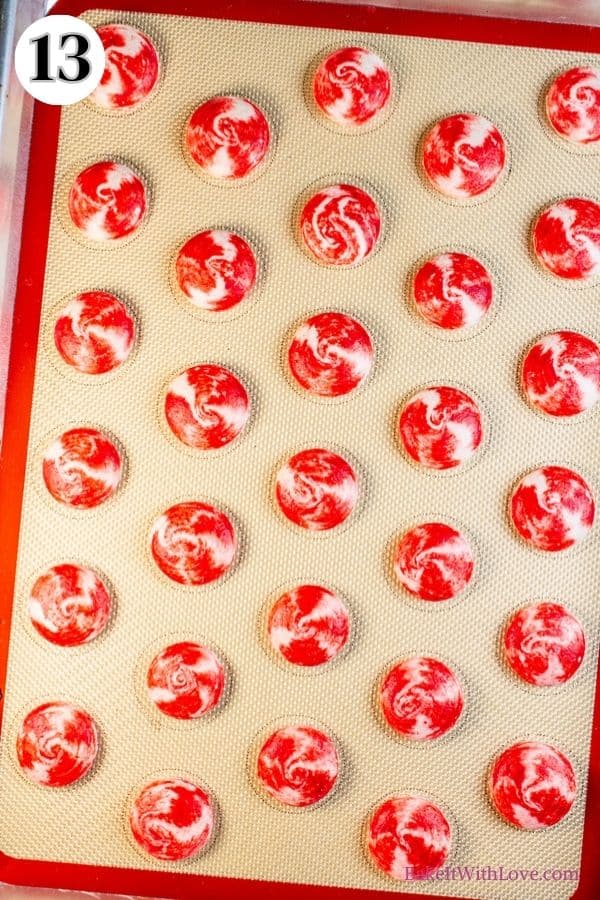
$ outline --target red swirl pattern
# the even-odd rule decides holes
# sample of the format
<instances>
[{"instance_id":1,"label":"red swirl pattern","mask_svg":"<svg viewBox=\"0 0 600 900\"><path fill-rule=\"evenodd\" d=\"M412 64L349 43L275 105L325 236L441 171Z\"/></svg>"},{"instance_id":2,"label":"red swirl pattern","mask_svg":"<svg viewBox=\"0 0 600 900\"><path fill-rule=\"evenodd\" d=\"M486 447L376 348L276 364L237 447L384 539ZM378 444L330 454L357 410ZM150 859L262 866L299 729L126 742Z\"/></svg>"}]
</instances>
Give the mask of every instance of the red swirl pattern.
<instances>
[{"instance_id":1,"label":"red swirl pattern","mask_svg":"<svg viewBox=\"0 0 600 900\"><path fill-rule=\"evenodd\" d=\"M322 397L338 397L350 393L366 380L371 370L373 361L373 347L369 334L356 319L338 312L328 312L314 315L301 324L295 334L288 351L288 363L293 376L300 385L311 394Z\"/></svg>"},{"instance_id":2,"label":"red swirl pattern","mask_svg":"<svg viewBox=\"0 0 600 900\"><path fill-rule=\"evenodd\" d=\"M533 470L522 477L513 492L510 502L510 513L514 527L522 538L535 548L542 551L555 552L567 549L585 539L593 526L595 517L595 503L593 495L587 483L578 473L561 466L546 466Z\"/></svg>"},{"instance_id":3,"label":"red swirl pattern","mask_svg":"<svg viewBox=\"0 0 600 900\"><path fill-rule=\"evenodd\" d=\"M447 197L456 200L467 200L481 196L497 184L503 173L506 163L506 148L504 139L496 126L483 116L465 113L460 113L442 119L433 126L424 139L422 157L425 174L434 188Z\"/></svg>"},{"instance_id":4,"label":"red swirl pattern","mask_svg":"<svg viewBox=\"0 0 600 900\"><path fill-rule=\"evenodd\" d=\"M56 321L54 332L54 343L63 361L81 373L95 375L112 371L127 359L132 349L135 335L134 321L123 303L112 294L102 291L88 291L80 294L68 301Z\"/></svg>"},{"instance_id":5,"label":"red swirl pattern","mask_svg":"<svg viewBox=\"0 0 600 900\"><path fill-rule=\"evenodd\" d=\"M443 663L435 659L424 657L411 657L396 664L386 675L380 687L379 696L380 708L385 720L394 732L407 739L415 741L429 741L439 738L455 726L463 710L464 700L461 686L453 672Z\"/></svg>"},{"instance_id":6,"label":"red swirl pattern","mask_svg":"<svg viewBox=\"0 0 600 900\"><path fill-rule=\"evenodd\" d=\"M88 239L97 242L115 241L131 235L140 227L147 210L146 190L142 181L128 166L112 161L102 161L89 166L78 175L71 188L68 198L68 206L70 217L75 227Z\"/></svg>"},{"instance_id":7,"label":"red swirl pattern","mask_svg":"<svg viewBox=\"0 0 600 900\"><path fill-rule=\"evenodd\" d=\"M250 100L231 96L218 96L210 99L197 108L190 118L185 131L185 145L192 160L206 175L223 180L235 180L247 177L263 163L269 151L271 143L270 126L263 112Z\"/></svg>"},{"instance_id":8,"label":"red swirl pattern","mask_svg":"<svg viewBox=\"0 0 600 900\"><path fill-rule=\"evenodd\" d=\"M175 263L175 273L178 286L182 293L196 308L211 311L222 311L232 308L248 297L257 282L257 262L253 251L245 240L233 232L220 230L207 230L196 235L187 241L179 251Z\"/></svg>"},{"instance_id":9,"label":"red swirl pattern","mask_svg":"<svg viewBox=\"0 0 600 900\"><path fill-rule=\"evenodd\" d=\"M473 458L483 441L483 425L480 411L475 401L463 391L450 386L436 386L420 390L409 399L401 411L398 428L401 442L407 455L415 462L426 468L444 470L461 466Z\"/></svg>"},{"instance_id":10,"label":"red swirl pattern","mask_svg":"<svg viewBox=\"0 0 600 900\"><path fill-rule=\"evenodd\" d=\"M237 540L232 523L224 512L207 503L191 501L174 505L165 511L154 523L151 536L151 550L155 563L166 576L179 584L197 586L207 584L222 577L230 570L236 556Z\"/></svg>"},{"instance_id":11,"label":"red swirl pattern","mask_svg":"<svg viewBox=\"0 0 600 900\"><path fill-rule=\"evenodd\" d=\"M122 24L110 24L97 27L97 32L102 42L105 52L105 68L100 83L90 96L90 100L99 107L108 110L132 109L138 106L150 96L155 89L159 76L159 58L156 48L147 36L133 26Z\"/></svg>"},{"instance_id":12,"label":"red swirl pattern","mask_svg":"<svg viewBox=\"0 0 600 900\"><path fill-rule=\"evenodd\" d=\"M575 800L577 791L576 779L571 763L563 753L549 744L536 741L525 741L509 747L502 752L494 764L489 777L489 789L492 802L499 815L510 824L523 830L536 830L557 824L568 814Z\"/></svg>"},{"instance_id":13,"label":"red swirl pattern","mask_svg":"<svg viewBox=\"0 0 600 900\"><path fill-rule=\"evenodd\" d=\"M186 641L170 645L164 649L154 658L147 672L147 688L150 699L162 713L177 719L193 719L198 718L215 709L222 698L225 680L224 667L217 654L209 648L193 642Z\"/></svg>"},{"instance_id":14,"label":"red swirl pattern","mask_svg":"<svg viewBox=\"0 0 600 900\"><path fill-rule=\"evenodd\" d=\"M531 405L550 416L559 417L571 417L593 408L600 399L600 348L596 342L585 336L571 331L559 331L545 335L530 348L522 365L521 382L526 398Z\"/></svg>"},{"instance_id":15,"label":"red swirl pattern","mask_svg":"<svg viewBox=\"0 0 600 900\"><path fill-rule=\"evenodd\" d=\"M302 528L312 531L330 530L342 524L350 516L357 504L359 492L357 477L349 463L339 455L327 449L309 449L297 453L279 471L276 481L276 499L283 514L292 522Z\"/></svg>"},{"instance_id":16,"label":"red swirl pattern","mask_svg":"<svg viewBox=\"0 0 600 900\"><path fill-rule=\"evenodd\" d=\"M563 279L576 280L584 280L600 274L600 205L592 200L580 198L568 198L551 205L540 214L533 226L533 249L540 264L552 274Z\"/></svg>"},{"instance_id":17,"label":"red swirl pattern","mask_svg":"<svg viewBox=\"0 0 600 900\"><path fill-rule=\"evenodd\" d=\"M463 253L447 252L433 257L423 264L415 275L413 286L413 292L416 309L427 323L444 330L455 330L473 328L480 324L488 312L493 302L493 287L491 278L487 270L477 259Z\"/></svg>"},{"instance_id":18,"label":"red swirl pattern","mask_svg":"<svg viewBox=\"0 0 600 900\"><path fill-rule=\"evenodd\" d=\"M105 628L110 618L112 605L110 593L101 578L92 569L72 564L60 564L49 569L34 582L28 599L27 608L31 622L40 635L53 644L65 647L77 646L94 640Z\"/></svg>"},{"instance_id":19,"label":"red swirl pattern","mask_svg":"<svg viewBox=\"0 0 600 900\"><path fill-rule=\"evenodd\" d=\"M290 725L276 731L264 742L257 756L256 773L259 783L269 796L286 806L301 808L314 805L330 794L337 781L339 773L339 758L334 741L324 732L307 725Z\"/></svg>"},{"instance_id":20,"label":"red swirl pattern","mask_svg":"<svg viewBox=\"0 0 600 900\"><path fill-rule=\"evenodd\" d=\"M450 825L441 810L426 798L418 796L393 796L378 806L370 818L367 827L367 846L371 859L379 870L397 881L411 881L425 879L433 874L444 865L450 853L452 838Z\"/></svg>"},{"instance_id":21,"label":"red swirl pattern","mask_svg":"<svg viewBox=\"0 0 600 900\"><path fill-rule=\"evenodd\" d=\"M350 632L350 619L347 608L339 596L326 588L313 585L301 585L281 595L270 610L267 626L268 637L271 647L289 663L303 667L321 666L337 657L347 643Z\"/></svg>"},{"instance_id":22,"label":"red swirl pattern","mask_svg":"<svg viewBox=\"0 0 600 900\"><path fill-rule=\"evenodd\" d=\"M600 139L600 70L590 66L578 66L563 72L554 80L546 96L546 111L550 124L561 137L573 143L584 145L596 142Z\"/></svg>"},{"instance_id":23,"label":"red swirl pattern","mask_svg":"<svg viewBox=\"0 0 600 900\"><path fill-rule=\"evenodd\" d=\"M376 247L381 233L382 222L380 210L375 200L363 190L353 185L336 184L319 191L308 200L300 215L300 234L305 248L314 261L331 266L355 266L367 259Z\"/></svg>"},{"instance_id":24,"label":"red swirl pattern","mask_svg":"<svg viewBox=\"0 0 600 900\"><path fill-rule=\"evenodd\" d=\"M99 744L97 728L91 716L85 711L67 703L57 702L42 705L31 711L24 720L19 731L16 744L17 757L22 771L31 780L46 787L64 787L80 780L90 772L96 760Z\"/></svg>"},{"instance_id":25,"label":"red swirl pattern","mask_svg":"<svg viewBox=\"0 0 600 900\"><path fill-rule=\"evenodd\" d=\"M113 442L103 433L93 428L76 428L65 432L47 448L44 454L42 467L43 479L48 490L55 500L64 505L82 509L90 509L101 504L113 496L120 484L123 472L123 462L119 451Z\"/></svg>"},{"instance_id":26,"label":"red swirl pattern","mask_svg":"<svg viewBox=\"0 0 600 900\"><path fill-rule=\"evenodd\" d=\"M145 786L133 801L129 815L129 822L132 834L138 845L148 854L156 859L172 862L183 860L194 856L206 847L213 833L215 824L215 812L210 794L195 784L180 778L153 781Z\"/></svg>"},{"instance_id":27,"label":"red swirl pattern","mask_svg":"<svg viewBox=\"0 0 600 900\"><path fill-rule=\"evenodd\" d=\"M561 604L550 602L531 603L512 616L504 635L504 652L506 660L511 668L522 680L537 686L555 686L566 682L572 678L579 668L585 653L585 636L580 622Z\"/></svg>"},{"instance_id":28,"label":"red swirl pattern","mask_svg":"<svg viewBox=\"0 0 600 900\"><path fill-rule=\"evenodd\" d=\"M190 368L178 375L169 385L165 400L165 415L171 431L184 444L195 449L206 450L218 449L229 444L241 434L247 423L250 413L250 400L245 388L232 372L219 365L205 364Z\"/></svg>"},{"instance_id":29,"label":"red swirl pattern","mask_svg":"<svg viewBox=\"0 0 600 900\"><path fill-rule=\"evenodd\" d=\"M386 107L390 100L392 86L390 72L387 66L380 57L368 50L357 47L345 47L337 50L326 57L319 66L313 79L313 95L318 109L331 121L340 126L347 128L359 128L373 121Z\"/></svg>"},{"instance_id":30,"label":"red swirl pattern","mask_svg":"<svg viewBox=\"0 0 600 900\"><path fill-rule=\"evenodd\" d=\"M409 530L397 542L394 553L393 566L396 578L407 591L420 599L433 602L451 599L464 591L470 582L473 575L475 562L473 551L467 538L454 528L444 523L424 523Z\"/></svg>"}]
</instances>

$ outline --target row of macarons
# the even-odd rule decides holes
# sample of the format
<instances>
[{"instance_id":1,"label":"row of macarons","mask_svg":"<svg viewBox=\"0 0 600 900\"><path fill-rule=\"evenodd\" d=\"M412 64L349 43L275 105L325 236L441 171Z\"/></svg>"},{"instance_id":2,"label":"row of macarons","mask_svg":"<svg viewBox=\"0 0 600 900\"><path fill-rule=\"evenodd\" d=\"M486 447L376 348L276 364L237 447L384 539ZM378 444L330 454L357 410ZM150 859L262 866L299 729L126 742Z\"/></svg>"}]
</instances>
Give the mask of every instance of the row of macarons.
<instances>
[{"instance_id":1,"label":"row of macarons","mask_svg":"<svg viewBox=\"0 0 600 900\"><path fill-rule=\"evenodd\" d=\"M306 396L327 400L351 396L366 384L375 363L374 341L362 322L344 312L330 310L311 315L296 325L283 353L286 371ZM595 409L600 399L600 347L592 338L578 332L563 330L545 334L525 349L519 364L519 387L530 406L552 419L572 419ZM189 368L177 375L167 386L163 409L170 431L185 445L196 450L214 450L227 446L241 436L252 413L248 389L227 367L207 362ZM122 300L107 291L88 291L72 296L57 313L53 330L54 345L62 361L72 370L85 375L98 376L117 370L130 356L136 341L135 317ZM454 259L453 253L429 260L416 275L414 291L415 305L423 314L455 317L457 307L462 307L468 317L477 297L491 298L491 290L469 258ZM438 411L446 423L479 419L470 445L473 453L482 440L481 416L474 400L457 391L439 388ZM461 453L421 453L406 425L400 428L404 448L415 462L436 469L454 468L469 458L467 446ZM207 408L213 412L211 418L204 415Z\"/></svg>"},{"instance_id":2,"label":"row of macarons","mask_svg":"<svg viewBox=\"0 0 600 900\"><path fill-rule=\"evenodd\" d=\"M329 268L354 267L366 261L379 245L383 227L383 215L380 202L364 188L352 183L334 183L306 193L300 202L294 228L302 248L314 262ZM149 206L147 189L141 176L124 163L109 159L93 163L75 177L67 194L67 220L73 232L96 244L115 245L134 236L145 221ZM211 312L226 310L246 299L255 287L258 267L255 251L240 234L221 229L209 229L192 237L179 249L175 266L175 279L178 290L196 307ZM534 256L545 271L560 279L587 283L600 273L600 204L591 198L571 196L555 201L541 211L532 224L531 239ZM455 147L444 147L443 154L453 172L478 170L479 143L466 154L464 136ZM229 141L237 150L240 138L228 129L217 138L211 135L210 146L220 160L230 152ZM462 327L472 324L468 320L450 324L433 321L442 327ZM486 312L485 302L478 318Z\"/></svg>"},{"instance_id":3,"label":"row of macarons","mask_svg":"<svg viewBox=\"0 0 600 900\"><path fill-rule=\"evenodd\" d=\"M274 507L282 520L304 535L335 532L353 523L362 505L364 485L357 462L327 447L309 447L284 458L277 466L272 478ZM532 549L553 553L567 550L582 543L591 534L596 518L596 503L593 489L582 474L564 465L546 464L528 471L519 478L510 490L507 506L508 518L517 535ZM151 531L151 552L157 567L171 580L184 585L203 585L221 578L231 570L238 555L238 538L233 515L212 503L201 500L188 500L171 506L155 519ZM72 428L60 434L41 452L40 473L47 492L59 508L89 512L115 498L125 481L126 459L116 439L95 428L85 426ZM408 430L421 422L421 431L416 437L416 446L424 446L430 457L440 440L443 450L463 440L470 427L469 416L447 426L438 412L439 390L429 389L422 392L400 418L406 417ZM440 428L448 430L440 439ZM422 428L428 428L432 434L424 434ZM189 544L182 540L186 534Z\"/></svg>"},{"instance_id":4,"label":"row of macarons","mask_svg":"<svg viewBox=\"0 0 600 900\"><path fill-rule=\"evenodd\" d=\"M274 659L297 670L320 671L342 656L351 645L353 614L340 592L322 585L299 584L280 593L260 610L259 627L262 642ZM511 614L503 628L499 645L503 662L524 683L545 689L569 682L581 667L586 648L584 629L578 618L560 602L547 600L531 602ZM105 578L88 566L69 562L52 566L39 575L31 587L27 601L27 613L34 630L50 644L65 648L87 645L105 632L115 615L114 595ZM436 603L463 595L473 578L475 558L467 536L444 522L416 525L395 541L392 563L393 580L414 599ZM148 695L162 713L177 719L196 719L218 707L223 697L227 667L213 649L188 641L181 641L162 650L147 668ZM384 679L380 704L387 723L399 734L411 740L429 740L441 736L455 724L462 711L462 691L458 680L447 666L434 660L421 676L403 680L398 677L406 666L394 666L395 676ZM400 685L404 696L412 698L402 710L393 700L392 680ZM443 696L454 698L443 721L435 710ZM436 694L435 686L445 689Z\"/></svg>"},{"instance_id":5,"label":"row of macarons","mask_svg":"<svg viewBox=\"0 0 600 900\"><path fill-rule=\"evenodd\" d=\"M423 169L430 184L450 199L465 201L485 194L496 185L504 172L506 161L505 143L498 129L484 117L464 112L443 118L433 126L424 139L422 149ZM270 145L270 130L265 115L251 102L241 97L213 97L195 110L186 127L184 144L189 160L207 176L222 181L247 178L266 161ZM300 217L300 232L307 251L317 261L327 265L342 266L357 265L373 252L381 233L382 217L378 202L359 186L334 184L316 193L305 206ZM92 241L119 241L139 229L149 206L143 180L126 165L106 160L90 166L78 176L69 194L69 214L75 226ZM584 279L599 274L599 252L593 236L600 220L600 207L592 200L573 196L551 206L538 217L533 230L533 247L542 264L559 278ZM600 129L599 99L592 70L582 68L565 74L565 103L577 121L586 114L596 117L596 125ZM356 95L363 105L368 94L354 64L334 62L330 71L340 76L334 84ZM107 54L117 68L120 63L132 67L127 77L113 70L106 80L112 90L135 81L133 57L112 46ZM213 290L213 301L206 294L192 298L199 306L215 310L240 301L240 295L221 298ZM348 97L334 104L335 109L349 109ZM372 60L364 65L371 73L377 69ZM572 82L574 71L579 71L582 81ZM108 32L120 26L104 26ZM365 53L350 47L349 53Z\"/></svg>"},{"instance_id":6,"label":"row of macarons","mask_svg":"<svg viewBox=\"0 0 600 900\"><path fill-rule=\"evenodd\" d=\"M256 791L277 809L301 811L335 800L336 789L343 781L344 757L337 739L327 729L305 721L289 721L275 730L267 728L248 753L249 778ZM558 824L568 815L577 797L577 780L573 764L561 750L543 741L529 739L505 747L494 759L486 774L488 797L496 813L508 824L525 831L538 831ZM209 849L216 830L228 826L218 813L218 800L205 785L181 776L163 777L146 783L130 796L125 823L135 846L153 858L171 863L190 858ZM452 818L431 797L418 794L395 794L376 804L365 816L362 839L369 860L378 870L398 881L411 881L429 876L445 864L453 848L456 827ZM88 712L67 702L48 702L32 710L21 723L16 740L16 755L22 773L32 781L47 788L62 789L92 776L98 761L101 739L97 724Z\"/></svg>"},{"instance_id":7,"label":"row of macarons","mask_svg":"<svg viewBox=\"0 0 600 900\"><path fill-rule=\"evenodd\" d=\"M322 54L310 73L310 97L315 109L334 126L356 132L376 124L389 108L393 96L394 78L392 66L371 49L358 46L343 46ZM161 64L158 51L152 39L133 25L112 23L99 26L97 30L105 51L106 66L101 82L89 98L91 103L100 109L113 112L140 108L156 91L160 82ZM600 140L600 70L590 65L579 65L559 73L550 83L545 93L544 107L548 122L557 135L574 145L593 145ZM268 150L269 128L265 117L262 132L262 143ZM501 148L501 137L494 142ZM237 177L248 174L242 171Z\"/></svg>"}]
</instances>

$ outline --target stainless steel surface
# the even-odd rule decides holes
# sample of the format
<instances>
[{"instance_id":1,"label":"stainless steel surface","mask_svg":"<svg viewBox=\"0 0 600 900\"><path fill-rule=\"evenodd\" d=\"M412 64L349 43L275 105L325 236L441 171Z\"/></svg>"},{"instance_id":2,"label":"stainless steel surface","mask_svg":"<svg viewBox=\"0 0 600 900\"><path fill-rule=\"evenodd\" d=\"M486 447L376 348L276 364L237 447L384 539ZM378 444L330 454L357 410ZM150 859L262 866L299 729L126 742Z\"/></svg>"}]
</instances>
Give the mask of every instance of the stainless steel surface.
<instances>
[{"instance_id":1,"label":"stainless steel surface","mask_svg":"<svg viewBox=\"0 0 600 900\"><path fill-rule=\"evenodd\" d=\"M19 36L30 23L44 14L45 0L3 0L0 9L0 436L2 432L5 403L6 375L11 333L19 247L32 108L32 99L25 94L16 77L13 64L14 46Z\"/></svg>"},{"instance_id":2,"label":"stainless steel surface","mask_svg":"<svg viewBox=\"0 0 600 900\"><path fill-rule=\"evenodd\" d=\"M0 884L0 900L144 900L144 898L131 895L120 895L91 892L74 892L65 890L39 889L27 887L16 887ZM150 898L150 900L161 900L161 898Z\"/></svg>"},{"instance_id":3,"label":"stainless steel surface","mask_svg":"<svg viewBox=\"0 0 600 900\"><path fill-rule=\"evenodd\" d=\"M494 16L593 25L600 25L600 0L370 0L334 0L334 2L347 2L357 5L363 4L383 7Z\"/></svg>"}]
</instances>

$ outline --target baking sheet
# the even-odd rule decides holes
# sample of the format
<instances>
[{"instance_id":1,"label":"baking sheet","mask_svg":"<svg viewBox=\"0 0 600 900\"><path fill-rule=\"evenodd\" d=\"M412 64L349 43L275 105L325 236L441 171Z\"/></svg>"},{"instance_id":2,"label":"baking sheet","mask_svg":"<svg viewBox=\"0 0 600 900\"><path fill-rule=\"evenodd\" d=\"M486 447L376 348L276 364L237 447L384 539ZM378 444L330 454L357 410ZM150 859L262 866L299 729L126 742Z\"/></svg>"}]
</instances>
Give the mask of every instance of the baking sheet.
<instances>
[{"instance_id":1,"label":"baking sheet","mask_svg":"<svg viewBox=\"0 0 600 900\"><path fill-rule=\"evenodd\" d=\"M0 827L2 851L21 857L397 890L361 854L361 827L372 806L388 793L415 790L436 798L457 828L451 864L574 869L578 865L597 629L598 546L595 535L578 552L552 558L534 554L516 541L505 520L506 495L516 477L539 462L570 463L592 481L597 417L566 425L545 421L526 408L515 386L520 350L546 329L567 327L593 334L599 329L594 287L566 288L539 272L528 255L527 226L539 208L561 194L595 194L595 160L565 150L538 119L539 95L552 73L583 58L575 54L271 26L97 13L90 21L133 21L155 39L165 63L165 78L157 98L132 116L103 116L84 104L63 114L25 498L1 767L7 817ZM261 801L247 778L247 751L262 728L286 718L320 721L338 738L345 762L345 782L327 804L301 814L286 814ZM565 750L576 765L582 793L568 820L544 834L523 834L508 828L491 812L482 788L490 758L506 744L528 736L545 738ZM422 474L406 464L393 439L393 419L403 395L432 380L463 385L481 399L489 423L487 447L474 467L450 478ZM367 389L344 404L309 401L291 389L282 371L283 340L298 317L329 307L355 314L369 327L378 349L377 368ZM414 162L419 137L432 120L460 108L483 113L497 123L509 142L512 169L495 198L464 209L446 203L425 188ZM270 168L252 184L231 191L207 184L186 166L180 146L186 116L204 98L218 92L241 92L262 105L275 127L276 145ZM266 599L290 583L315 580L339 588L355 614L355 645L338 665L312 675L281 671L263 650L257 624ZM468 691L469 713L457 732L433 747L404 746L381 729L371 703L374 681L392 660L413 652L433 653L456 666ZM256 413L250 430L232 451L206 460L168 441L158 413L162 387L176 371L200 361L221 362L240 374L250 388ZM222 817L219 837L208 853L174 868L142 857L126 837L126 802L146 778L162 773L186 773L213 789ZM178 588L159 578L147 554L148 531L154 516L177 500L212 499L232 511L244 537L240 565L227 582L202 590ZM188 235L213 225L234 227L263 247L261 286L253 302L225 322L208 322L174 300L167 273L172 254ZM314 265L299 251L291 224L297 198L310 184L324 180L353 180L376 192L386 214L385 236L377 256L355 271L331 272ZM366 43L392 62L398 80L393 116L371 133L351 138L323 127L302 99L303 76L317 54L346 42ZM285 526L274 512L269 485L280 458L310 444L337 447L360 465L364 501L353 526L329 537L306 537ZM497 636L510 610L542 596L564 600L583 620L590 644L584 669L569 686L541 694L510 681L496 659ZM43 794L19 775L13 757L15 728L28 708L55 697L78 701L96 717L105 738L102 762L94 777L70 791ZM471 251L489 265L499 289L495 314L485 332L465 341L443 341L414 320L405 296L409 271L422 255L450 246ZM479 548L478 581L462 600L435 610L408 602L388 581L385 555L391 538L409 524L432 515L464 523ZM39 571L64 558L90 563L114 584L118 611L114 625L101 641L70 654L47 646L31 634L23 609L28 590ZM140 693L140 663L151 647L179 636L203 638L221 649L235 676L230 702L213 721L174 724L153 716ZM114 291L133 305L142 338L132 363L98 383L65 375L51 348L53 317L65 296L92 286ZM95 251L67 233L61 211L69 175L100 157L123 158L148 179L153 205L146 229L128 246ZM93 424L115 433L127 451L129 481L115 502L88 516L64 513L44 497L38 454L54 433L77 424ZM478 884L474 896L522 896L522 886ZM573 883L532 886L529 896L560 897L572 893ZM465 896L465 884L438 882L435 891Z\"/></svg>"}]
</instances>

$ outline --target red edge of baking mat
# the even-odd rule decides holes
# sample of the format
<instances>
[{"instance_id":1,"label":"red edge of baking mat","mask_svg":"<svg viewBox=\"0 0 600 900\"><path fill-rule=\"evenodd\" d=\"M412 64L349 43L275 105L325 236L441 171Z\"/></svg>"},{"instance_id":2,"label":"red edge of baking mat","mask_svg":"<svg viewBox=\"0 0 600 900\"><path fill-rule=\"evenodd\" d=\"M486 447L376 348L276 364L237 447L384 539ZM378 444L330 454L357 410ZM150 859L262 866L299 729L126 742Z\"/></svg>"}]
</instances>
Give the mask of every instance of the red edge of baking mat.
<instances>
[{"instance_id":1,"label":"red edge of baking mat","mask_svg":"<svg viewBox=\"0 0 600 900\"><path fill-rule=\"evenodd\" d=\"M19 529L41 307L60 120L60 108L36 103L35 109L10 361L4 441L0 470L0 689L5 683ZM227 19L278 24L330 28L587 52L600 52L600 29L582 26L411 11L397 9L310 2L303 0L228 0L218 5L212 0L97 0L59 0L52 13L79 15L88 9L97 8ZM201 896L231 900L241 895L248 900L315 900L388 900L392 896L409 899L410 894L262 882L173 873L75 865L15 859L0 853L0 882L30 886L132 894L185 900ZM597 681L580 883L573 897L577 900L595 900L600 894L597 880L600 876L596 847L600 836L600 668ZM435 900L434 895L419 895L426 900Z\"/></svg>"}]
</instances>

